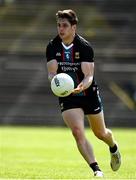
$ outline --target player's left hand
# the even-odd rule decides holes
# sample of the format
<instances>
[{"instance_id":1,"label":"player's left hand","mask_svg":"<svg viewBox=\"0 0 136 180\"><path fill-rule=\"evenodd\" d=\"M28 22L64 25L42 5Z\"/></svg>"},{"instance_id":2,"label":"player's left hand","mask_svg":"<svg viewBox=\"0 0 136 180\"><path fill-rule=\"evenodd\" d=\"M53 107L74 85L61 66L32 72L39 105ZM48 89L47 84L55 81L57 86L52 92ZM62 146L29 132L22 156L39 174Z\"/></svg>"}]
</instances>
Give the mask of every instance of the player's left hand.
<instances>
[{"instance_id":1,"label":"player's left hand","mask_svg":"<svg viewBox=\"0 0 136 180\"><path fill-rule=\"evenodd\" d=\"M77 94L83 91L84 90L83 83L80 83L72 92L73 94Z\"/></svg>"}]
</instances>

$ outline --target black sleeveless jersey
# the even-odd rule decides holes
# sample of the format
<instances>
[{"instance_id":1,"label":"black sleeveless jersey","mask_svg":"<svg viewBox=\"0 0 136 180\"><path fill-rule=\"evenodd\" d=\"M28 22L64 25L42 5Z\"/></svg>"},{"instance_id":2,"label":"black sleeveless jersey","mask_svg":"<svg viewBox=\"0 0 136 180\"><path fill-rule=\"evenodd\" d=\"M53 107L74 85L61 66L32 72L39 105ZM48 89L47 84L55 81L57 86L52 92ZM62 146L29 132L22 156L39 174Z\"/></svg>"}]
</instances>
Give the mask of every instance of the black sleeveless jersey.
<instances>
[{"instance_id":1,"label":"black sleeveless jersey","mask_svg":"<svg viewBox=\"0 0 136 180\"><path fill-rule=\"evenodd\" d=\"M57 36L52 40L51 40L47 46L46 51L46 56L47 62L51 60L56 59L58 63L58 68L57 73L66 73L70 75L73 79L75 84L75 87L83 80L84 76L84 75L81 69L81 62L93 62L94 54L93 50L89 42L87 41L82 37L77 34L76 34L72 44L68 46L65 46L59 36ZM89 96L93 93L91 92L97 90L97 86L95 81L93 77L93 81L89 88L78 94L70 95L71 96Z\"/></svg>"}]
</instances>

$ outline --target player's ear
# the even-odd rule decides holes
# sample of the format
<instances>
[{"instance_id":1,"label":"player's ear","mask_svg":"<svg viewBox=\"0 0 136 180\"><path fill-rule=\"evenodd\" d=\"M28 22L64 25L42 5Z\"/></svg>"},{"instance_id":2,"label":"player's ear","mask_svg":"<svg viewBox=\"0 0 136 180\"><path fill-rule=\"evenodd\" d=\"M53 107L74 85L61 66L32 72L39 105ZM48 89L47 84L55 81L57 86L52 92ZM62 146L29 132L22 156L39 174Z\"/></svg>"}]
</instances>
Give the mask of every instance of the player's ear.
<instances>
[{"instance_id":1,"label":"player's ear","mask_svg":"<svg viewBox=\"0 0 136 180\"><path fill-rule=\"evenodd\" d=\"M73 26L72 24L72 29L75 30L76 30L76 24L74 24Z\"/></svg>"}]
</instances>

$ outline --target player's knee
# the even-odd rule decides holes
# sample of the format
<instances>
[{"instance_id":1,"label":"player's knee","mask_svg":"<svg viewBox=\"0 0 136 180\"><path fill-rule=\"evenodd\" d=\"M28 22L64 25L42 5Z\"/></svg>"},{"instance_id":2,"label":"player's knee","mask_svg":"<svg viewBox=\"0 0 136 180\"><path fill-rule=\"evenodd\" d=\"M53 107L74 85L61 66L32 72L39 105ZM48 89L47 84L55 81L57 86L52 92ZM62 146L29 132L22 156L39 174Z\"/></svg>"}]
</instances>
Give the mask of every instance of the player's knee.
<instances>
[{"instance_id":1,"label":"player's knee","mask_svg":"<svg viewBox=\"0 0 136 180\"><path fill-rule=\"evenodd\" d=\"M84 140L84 135L81 129L77 127L75 127L72 129L72 133L74 137L77 142L78 143L82 143Z\"/></svg>"},{"instance_id":2,"label":"player's knee","mask_svg":"<svg viewBox=\"0 0 136 180\"><path fill-rule=\"evenodd\" d=\"M95 136L101 140L105 140L106 139L110 136L111 136L110 132L108 131L103 131L105 132L102 131L98 131L100 132L96 132L95 135Z\"/></svg>"}]
</instances>

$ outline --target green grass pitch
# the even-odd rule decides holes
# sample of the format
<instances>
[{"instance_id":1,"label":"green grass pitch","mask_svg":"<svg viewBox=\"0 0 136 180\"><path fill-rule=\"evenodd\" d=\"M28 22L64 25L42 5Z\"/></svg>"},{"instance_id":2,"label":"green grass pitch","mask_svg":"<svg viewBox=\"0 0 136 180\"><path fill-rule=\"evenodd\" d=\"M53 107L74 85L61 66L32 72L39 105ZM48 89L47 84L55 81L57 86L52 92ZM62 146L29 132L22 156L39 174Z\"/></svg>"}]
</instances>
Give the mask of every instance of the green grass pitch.
<instances>
[{"instance_id":1,"label":"green grass pitch","mask_svg":"<svg viewBox=\"0 0 136 180\"><path fill-rule=\"evenodd\" d=\"M85 179L94 179L93 174L87 164L77 150L75 141L69 129L65 128L57 128L35 127L0 127L0 179L37 179L35 180L42 179L68 179L72 180ZM112 171L109 164L110 158L108 147L102 142L95 137L88 127L86 130L86 134L88 138L93 145L96 156L101 168L105 174L104 180L109 179L109 180L116 179L136 179L136 129L112 129L115 137L117 139L120 146L120 150L122 155L122 165L118 172L114 172Z\"/></svg>"}]
</instances>

